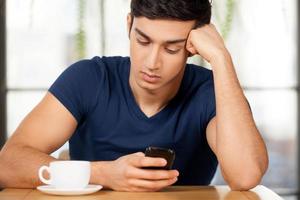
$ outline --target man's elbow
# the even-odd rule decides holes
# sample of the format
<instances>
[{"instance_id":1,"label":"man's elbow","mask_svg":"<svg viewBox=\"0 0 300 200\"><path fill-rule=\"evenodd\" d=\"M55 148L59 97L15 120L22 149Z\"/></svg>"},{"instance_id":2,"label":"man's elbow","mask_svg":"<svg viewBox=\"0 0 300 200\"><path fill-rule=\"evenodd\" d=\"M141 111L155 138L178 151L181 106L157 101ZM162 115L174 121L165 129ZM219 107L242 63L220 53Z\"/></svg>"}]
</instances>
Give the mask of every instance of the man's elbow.
<instances>
[{"instance_id":1,"label":"man's elbow","mask_svg":"<svg viewBox=\"0 0 300 200\"><path fill-rule=\"evenodd\" d=\"M228 184L231 189L231 190L238 191L244 191L249 190L255 187L260 184L262 178L264 173L263 173L260 171L255 171L255 170L251 172L244 171L243 174L243 175L238 176L234 179L227 181Z\"/></svg>"},{"instance_id":2,"label":"man's elbow","mask_svg":"<svg viewBox=\"0 0 300 200\"><path fill-rule=\"evenodd\" d=\"M245 167L241 169L238 173L234 173L230 175L232 176L226 176L224 177L230 188L235 191L244 191L249 190L259 185L267 169L267 162L266 165L257 166L257 165L246 168Z\"/></svg>"},{"instance_id":3,"label":"man's elbow","mask_svg":"<svg viewBox=\"0 0 300 200\"><path fill-rule=\"evenodd\" d=\"M248 177L250 178L239 179L241 180L233 181L228 183L230 188L232 189L230 190L237 191L246 191L251 189L257 186L261 181L261 179L256 178L252 178Z\"/></svg>"},{"instance_id":4,"label":"man's elbow","mask_svg":"<svg viewBox=\"0 0 300 200\"><path fill-rule=\"evenodd\" d=\"M0 152L0 188L35 188L36 186L36 184L31 180L27 180L22 176L21 176L18 174L18 170L12 165L11 156L10 157L11 153L6 149L2 149Z\"/></svg>"},{"instance_id":5,"label":"man's elbow","mask_svg":"<svg viewBox=\"0 0 300 200\"><path fill-rule=\"evenodd\" d=\"M261 181L268 168L268 158L263 161L262 163L255 165L250 166L252 167L242 167L240 168L238 173L231 174L231 176L224 176L224 178L228 184L231 189L231 190L242 191L249 190L255 187L260 184Z\"/></svg>"}]
</instances>

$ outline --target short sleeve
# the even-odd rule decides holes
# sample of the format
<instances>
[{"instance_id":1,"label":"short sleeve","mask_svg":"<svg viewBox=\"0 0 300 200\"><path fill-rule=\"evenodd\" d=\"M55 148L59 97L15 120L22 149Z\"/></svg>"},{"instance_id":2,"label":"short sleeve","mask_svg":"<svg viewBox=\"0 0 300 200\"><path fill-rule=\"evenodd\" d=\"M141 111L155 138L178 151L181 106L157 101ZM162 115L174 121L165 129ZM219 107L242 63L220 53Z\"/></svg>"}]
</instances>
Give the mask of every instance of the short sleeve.
<instances>
[{"instance_id":1,"label":"short sleeve","mask_svg":"<svg viewBox=\"0 0 300 200\"><path fill-rule=\"evenodd\" d=\"M212 79L208 81L206 88L207 101L206 102L206 119L207 125L210 121L210 120L216 116L216 103L215 96L214 83Z\"/></svg>"},{"instance_id":2,"label":"short sleeve","mask_svg":"<svg viewBox=\"0 0 300 200\"><path fill-rule=\"evenodd\" d=\"M216 116L216 104L215 95L214 84L212 76L212 74L209 79L205 81L201 87L198 92L198 97L200 117L200 123L203 131L204 130L205 130L210 120Z\"/></svg>"},{"instance_id":3,"label":"short sleeve","mask_svg":"<svg viewBox=\"0 0 300 200\"><path fill-rule=\"evenodd\" d=\"M56 80L49 89L49 92L53 94L70 112L74 116L78 123L92 110L96 103L99 93L101 86L101 72L100 68L95 61L91 60L83 60L69 66Z\"/></svg>"}]
</instances>

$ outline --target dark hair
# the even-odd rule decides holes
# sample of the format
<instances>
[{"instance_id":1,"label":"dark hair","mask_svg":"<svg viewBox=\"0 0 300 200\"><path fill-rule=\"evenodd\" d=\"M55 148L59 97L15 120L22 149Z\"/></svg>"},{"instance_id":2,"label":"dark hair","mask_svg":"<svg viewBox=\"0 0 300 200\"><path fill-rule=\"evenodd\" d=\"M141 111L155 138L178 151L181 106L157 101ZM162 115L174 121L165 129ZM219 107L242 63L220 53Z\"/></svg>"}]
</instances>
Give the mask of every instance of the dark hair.
<instances>
[{"instance_id":1,"label":"dark hair","mask_svg":"<svg viewBox=\"0 0 300 200\"><path fill-rule=\"evenodd\" d=\"M139 17L143 16L149 19L169 19L186 21L191 20L196 20L195 26L199 27L210 23L211 15L211 2L208 0L131 0L131 17Z\"/></svg>"}]
</instances>

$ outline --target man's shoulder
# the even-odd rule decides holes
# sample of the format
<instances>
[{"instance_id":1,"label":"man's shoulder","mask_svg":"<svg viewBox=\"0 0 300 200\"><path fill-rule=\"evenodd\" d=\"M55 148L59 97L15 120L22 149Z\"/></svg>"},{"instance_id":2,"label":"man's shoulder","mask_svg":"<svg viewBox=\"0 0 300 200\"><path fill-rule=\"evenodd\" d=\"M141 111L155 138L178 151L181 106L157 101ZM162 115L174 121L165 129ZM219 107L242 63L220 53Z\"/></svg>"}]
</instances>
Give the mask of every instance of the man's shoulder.
<instances>
[{"instance_id":1,"label":"man's shoulder","mask_svg":"<svg viewBox=\"0 0 300 200\"><path fill-rule=\"evenodd\" d=\"M184 83L190 85L190 88L196 87L198 88L208 84L212 86L213 86L213 75L212 70L208 69L204 67L193 64L187 64L186 67L186 69L184 81L187 83Z\"/></svg>"},{"instance_id":2,"label":"man's shoulder","mask_svg":"<svg viewBox=\"0 0 300 200\"><path fill-rule=\"evenodd\" d=\"M129 58L127 57L116 56L112 57L102 56L103 57L96 56L90 59L83 59L76 62L69 66L65 71L65 73L70 75L71 76L81 78L79 77L83 77L87 78L89 76L102 79L108 74L110 74L114 73L119 70L117 69L122 69L126 68L121 66L127 65L128 61L129 63Z\"/></svg>"},{"instance_id":3,"label":"man's shoulder","mask_svg":"<svg viewBox=\"0 0 300 200\"><path fill-rule=\"evenodd\" d=\"M125 65L129 62L129 57L115 56L106 56L98 57L100 56L96 56L92 58L91 61L95 62L97 65L102 66L112 67L116 67L120 66Z\"/></svg>"},{"instance_id":4,"label":"man's shoulder","mask_svg":"<svg viewBox=\"0 0 300 200\"><path fill-rule=\"evenodd\" d=\"M209 69L202 66L197 65L193 64L187 64L187 66L186 66L190 72L190 73L194 74L197 78L212 78L212 70Z\"/></svg>"},{"instance_id":5,"label":"man's shoulder","mask_svg":"<svg viewBox=\"0 0 300 200\"><path fill-rule=\"evenodd\" d=\"M184 91L185 98L186 100L191 102L191 108L192 110L196 110L200 111L198 112L202 117L204 125L206 128L208 120L203 120L206 119L211 119L215 114L215 92L214 87L213 74L212 70L199 66L192 64L188 64L187 67L187 74L189 78Z\"/></svg>"}]
</instances>

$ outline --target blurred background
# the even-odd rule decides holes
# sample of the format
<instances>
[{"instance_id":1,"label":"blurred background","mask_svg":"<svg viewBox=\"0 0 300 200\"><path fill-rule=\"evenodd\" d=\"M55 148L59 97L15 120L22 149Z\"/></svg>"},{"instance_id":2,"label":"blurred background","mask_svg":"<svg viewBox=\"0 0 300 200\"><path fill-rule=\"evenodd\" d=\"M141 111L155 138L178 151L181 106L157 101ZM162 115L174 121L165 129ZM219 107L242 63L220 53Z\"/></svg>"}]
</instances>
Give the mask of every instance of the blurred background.
<instances>
[{"instance_id":1,"label":"blurred background","mask_svg":"<svg viewBox=\"0 0 300 200\"><path fill-rule=\"evenodd\" d=\"M1 17L0 26L0 129L1 146L9 138L23 118L42 98L49 87L63 70L72 63L83 58L91 58L95 56L129 55L129 43L126 31L126 16L129 11L130 0L53 0L49 1L39 0L0 0ZM262 184L291 200L297 199L298 189L298 136L300 132L298 127L299 103L299 75L297 54L298 44L297 25L298 21L297 0L214 0L212 21L224 37L227 46L232 55L240 81L251 106L256 123L266 142L270 159L269 169L263 180ZM188 61L210 68L200 57L195 56ZM211 184L225 184L219 171ZM62 150L69 148L67 143L62 148L52 154L57 157Z\"/></svg>"}]
</instances>

